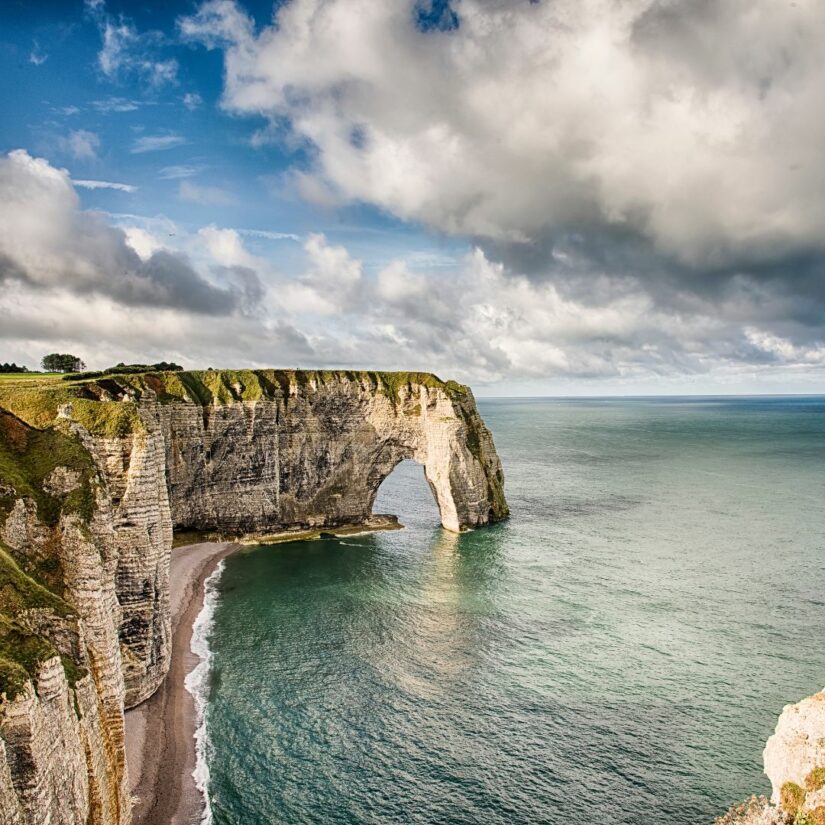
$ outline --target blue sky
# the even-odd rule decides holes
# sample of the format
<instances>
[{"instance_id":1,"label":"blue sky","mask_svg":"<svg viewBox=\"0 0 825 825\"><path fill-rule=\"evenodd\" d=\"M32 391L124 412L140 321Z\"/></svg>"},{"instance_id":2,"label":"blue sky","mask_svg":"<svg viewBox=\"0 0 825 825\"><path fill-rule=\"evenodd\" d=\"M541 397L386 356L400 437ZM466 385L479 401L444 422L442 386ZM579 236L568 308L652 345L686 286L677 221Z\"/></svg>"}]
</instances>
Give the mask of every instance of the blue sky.
<instances>
[{"instance_id":1,"label":"blue sky","mask_svg":"<svg viewBox=\"0 0 825 825\"><path fill-rule=\"evenodd\" d=\"M21 147L68 170L74 180L98 180L135 186L135 192L100 189L79 191L84 208L145 216L163 215L193 231L207 223L304 237L309 232L323 232L331 240L345 244L369 266L378 267L399 254L416 253L422 256L453 257L467 251L467 241L427 233L367 204L342 205L333 210L312 205L291 192L281 176L290 169L307 166L307 147L287 140L259 146L250 145L256 131L266 126L264 117L230 115L219 108L224 80L222 53L179 41L175 21L196 9L197 3L109 3L102 7L111 25L127 25L148 42L133 49L144 60L177 63L173 79L154 82L146 72L122 66L108 76L98 64L102 45L99 16L81 1L35 4L20 2L6 4L2 13L2 71L0 95L13 104L0 126L3 153ZM250 249L276 256L287 269L300 267L300 252L294 241L273 241L249 235ZM271 22L274 7L270 2L247 3L244 8L262 24ZM91 134L91 147L82 133ZM71 135L81 135L73 145Z\"/></svg>"},{"instance_id":2,"label":"blue sky","mask_svg":"<svg viewBox=\"0 0 825 825\"><path fill-rule=\"evenodd\" d=\"M54 3L5 2L0 15L0 285L0 358L35 365L44 351L76 351L94 368L118 361L177 360L188 366L273 365L428 369L472 383L481 394L568 394L820 391L825 349L825 163L821 161L824 7L811 0L780 7L768 0L706 4L659 0L501 3L489 0L296 0L285 5L241 0L129 3L90 0Z\"/></svg>"}]
</instances>

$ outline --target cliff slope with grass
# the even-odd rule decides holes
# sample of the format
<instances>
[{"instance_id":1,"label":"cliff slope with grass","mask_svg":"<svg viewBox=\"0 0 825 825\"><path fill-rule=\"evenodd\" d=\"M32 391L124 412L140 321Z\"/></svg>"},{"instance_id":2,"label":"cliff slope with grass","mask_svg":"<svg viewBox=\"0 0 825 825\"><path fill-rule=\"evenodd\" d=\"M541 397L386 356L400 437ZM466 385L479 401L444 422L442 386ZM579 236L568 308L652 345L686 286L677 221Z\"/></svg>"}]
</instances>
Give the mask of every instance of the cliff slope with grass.
<instances>
[{"instance_id":1,"label":"cliff slope with grass","mask_svg":"<svg viewBox=\"0 0 825 825\"><path fill-rule=\"evenodd\" d=\"M500 462L469 388L422 373L261 370L82 375L68 379L27 377L0 382L0 821L11 823L126 823L130 821L123 747L123 710L149 697L167 672L170 652L169 562L174 530L260 535L291 528L323 529L363 524L369 519L379 484L402 459L421 462L446 528L455 531L484 525L507 516Z\"/></svg>"}]
</instances>

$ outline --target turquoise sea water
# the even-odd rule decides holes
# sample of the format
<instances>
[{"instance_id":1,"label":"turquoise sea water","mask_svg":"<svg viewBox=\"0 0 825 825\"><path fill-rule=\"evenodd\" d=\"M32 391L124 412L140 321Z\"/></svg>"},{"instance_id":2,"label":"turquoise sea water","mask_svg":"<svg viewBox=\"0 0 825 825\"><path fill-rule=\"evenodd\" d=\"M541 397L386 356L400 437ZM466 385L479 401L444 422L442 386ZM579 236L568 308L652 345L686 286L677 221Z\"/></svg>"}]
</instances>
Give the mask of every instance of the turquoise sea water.
<instances>
[{"instance_id":1,"label":"turquoise sea water","mask_svg":"<svg viewBox=\"0 0 825 825\"><path fill-rule=\"evenodd\" d=\"M825 663L820 631L825 610L825 399L501 400L479 402L504 463L511 521L457 537L443 531L419 466L402 464L384 484L375 510L400 514L406 531L254 549L226 560L210 639L213 655L207 716L211 806L216 825L267 823L663 823L674 825L708 823L735 800L769 788L761 772L761 751L783 705L823 688Z\"/></svg>"}]
</instances>

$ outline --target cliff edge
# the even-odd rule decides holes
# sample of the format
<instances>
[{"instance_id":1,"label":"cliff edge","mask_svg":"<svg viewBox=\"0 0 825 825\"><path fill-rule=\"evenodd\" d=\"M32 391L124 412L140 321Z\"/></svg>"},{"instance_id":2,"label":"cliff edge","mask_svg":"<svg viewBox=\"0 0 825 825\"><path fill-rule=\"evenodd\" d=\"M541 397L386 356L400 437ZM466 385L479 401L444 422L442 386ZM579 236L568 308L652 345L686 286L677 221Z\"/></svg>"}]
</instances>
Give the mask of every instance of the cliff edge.
<instances>
[{"instance_id":1,"label":"cliff edge","mask_svg":"<svg viewBox=\"0 0 825 825\"><path fill-rule=\"evenodd\" d=\"M717 819L716 825L825 825L825 690L794 704L787 705L780 716L774 734L769 738L763 753L764 771L771 783L772 793L770 800L755 797L745 803L735 806L724 816Z\"/></svg>"},{"instance_id":2,"label":"cliff edge","mask_svg":"<svg viewBox=\"0 0 825 825\"><path fill-rule=\"evenodd\" d=\"M771 801L799 825L825 825L825 690L794 704L787 705L779 718L775 732L769 739L763 754L765 772L772 785Z\"/></svg>"},{"instance_id":3,"label":"cliff edge","mask_svg":"<svg viewBox=\"0 0 825 825\"><path fill-rule=\"evenodd\" d=\"M120 825L130 822L123 740L123 710L148 698L164 678L170 658L169 563L174 529L257 535L292 528L331 528L364 523L369 517L380 484L400 461L410 458L422 464L445 528L454 531L485 525L508 516L500 461L468 387L424 373L268 370L212 371L115 375L87 374L70 380L25 378L0 383L0 821L14 825L93 823Z\"/></svg>"}]
</instances>

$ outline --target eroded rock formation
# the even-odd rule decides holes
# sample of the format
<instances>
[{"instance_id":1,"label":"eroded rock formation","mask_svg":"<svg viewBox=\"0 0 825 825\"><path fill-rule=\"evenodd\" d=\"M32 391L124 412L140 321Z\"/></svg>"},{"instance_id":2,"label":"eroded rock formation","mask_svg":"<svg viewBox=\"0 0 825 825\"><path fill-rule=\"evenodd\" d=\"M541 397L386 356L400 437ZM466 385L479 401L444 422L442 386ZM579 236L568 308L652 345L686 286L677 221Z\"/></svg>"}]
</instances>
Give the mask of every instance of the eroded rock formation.
<instances>
[{"instance_id":1,"label":"eroded rock formation","mask_svg":"<svg viewBox=\"0 0 825 825\"><path fill-rule=\"evenodd\" d=\"M763 752L764 770L772 786L772 799L755 798L733 808L724 816L717 820L716 825L825 825L825 690L795 704L787 705L780 716L774 733L769 739Z\"/></svg>"},{"instance_id":2,"label":"eroded rock formation","mask_svg":"<svg viewBox=\"0 0 825 825\"><path fill-rule=\"evenodd\" d=\"M72 381L8 384L0 390L0 423L0 695L0 821L12 823L126 823L130 820L123 746L123 709L148 698L163 678L170 662L169 563L173 529L261 534L292 527L324 528L363 523L369 516L380 483L403 458L420 461L437 502L443 526L454 531L487 524L507 516L500 462L468 388L423 373L309 372L267 370L88 377Z\"/></svg>"},{"instance_id":3,"label":"eroded rock formation","mask_svg":"<svg viewBox=\"0 0 825 825\"><path fill-rule=\"evenodd\" d=\"M772 784L772 801L786 813L812 825L822 825L825 821L825 690L797 703L785 707L778 721L775 732L768 741L763 755L765 772Z\"/></svg>"}]
</instances>

